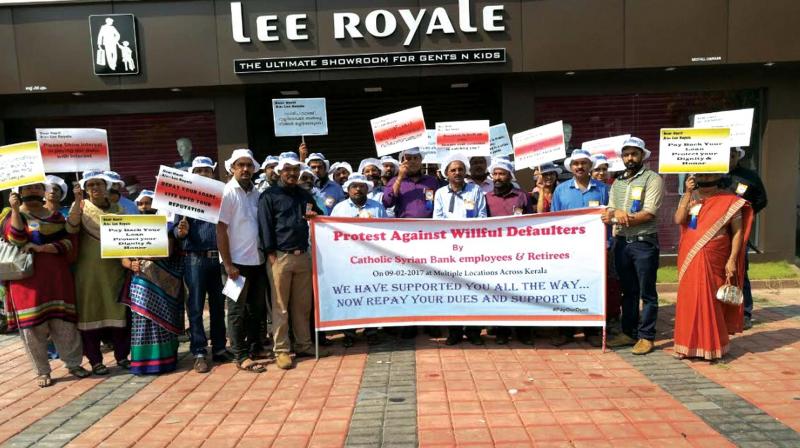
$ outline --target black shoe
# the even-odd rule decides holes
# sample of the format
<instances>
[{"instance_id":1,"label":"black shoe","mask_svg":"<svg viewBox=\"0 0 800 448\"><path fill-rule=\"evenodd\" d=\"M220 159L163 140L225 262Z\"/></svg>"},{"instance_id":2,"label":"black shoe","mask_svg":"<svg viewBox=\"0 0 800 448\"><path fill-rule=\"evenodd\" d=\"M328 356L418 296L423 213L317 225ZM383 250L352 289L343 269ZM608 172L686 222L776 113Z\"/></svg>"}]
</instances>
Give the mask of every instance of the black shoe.
<instances>
[{"instance_id":1,"label":"black shoe","mask_svg":"<svg viewBox=\"0 0 800 448\"><path fill-rule=\"evenodd\" d=\"M368 345L372 346L377 345L380 343L380 339L378 335L376 334L369 334L371 335L367 335L366 340Z\"/></svg>"},{"instance_id":2,"label":"black shoe","mask_svg":"<svg viewBox=\"0 0 800 448\"><path fill-rule=\"evenodd\" d=\"M229 363L234 361L234 357L232 353L226 350L213 354L212 357L213 362L221 364L225 363Z\"/></svg>"},{"instance_id":3,"label":"black shoe","mask_svg":"<svg viewBox=\"0 0 800 448\"><path fill-rule=\"evenodd\" d=\"M345 336L343 339L342 344L344 348L349 348L353 346L354 344L354 338L350 336Z\"/></svg>"},{"instance_id":4,"label":"black shoe","mask_svg":"<svg viewBox=\"0 0 800 448\"><path fill-rule=\"evenodd\" d=\"M452 336L448 336L445 342L446 345L451 346L458 344L463 341L463 337L461 336L456 337L451 335Z\"/></svg>"},{"instance_id":5,"label":"black shoe","mask_svg":"<svg viewBox=\"0 0 800 448\"><path fill-rule=\"evenodd\" d=\"M503 336L496 336L496 344L500 345L504 345L508 344L509 340L510 339L506 336L502 335Z\"/></svg>"},{"instance_id":6,"label":"black shoe","mask_svg":"<svg viewBox=\"0 0 800 448\"><path fill-rule=\"evenodd\" d=\"M467 337L470 343L477 346L481 346L485 344L483 340L480 335L468 335Z\"/></svg>"},{"instance_id":7,"label":"black shoe","mask_svg":"<svg viewBox=\"0 0 800 448\"><path fill-rule=\"evenodd\" d=\"M551 337L551 344L556 347L559 347L569 343L572 342L572 338L564 334L559 332Z\"/></svg>"},{"instance_id":8,"label":"black shoe","mask_svg":"<svg viewBox=\"0 0 800 448\"><path fill-rule=\"evenodd\" d=\"M417 331L416 327L404 327L401 332L401 338L404 339L414 339L417 335Z\"/></svg>"},{"instance_id":9,"label":"black shoe","mask_svg":"<svg viewBox=\"0 0 800 448\"><path fill-rule=\"evenodd\" d=\"M333 343L333 341L332 341L325 336L321 336L319 340L319 345L324 347L331 346Z\"/></svg>"},{"instance_id":10,"label":"black shoe","mask_svg":"<svg viewBox=\"0 0 800 448\"><path fill-rule=\"evenodd\" d=\"M525 345L532 346L534 345L534 341L533 338L528 337L524 337L522 338L518 338L519 342Z\"/></svg>"},{"instance_id":11,"label":"black shoe","mask_svg":"<svg viewBox=\"0 0 800 448\"><path fill-rule=\"evenodd\" d=\"M745 317L744 320L744 330L748 330L752 328L753 326L752 318L750 317Z\"/></svg>"}]
</instances>

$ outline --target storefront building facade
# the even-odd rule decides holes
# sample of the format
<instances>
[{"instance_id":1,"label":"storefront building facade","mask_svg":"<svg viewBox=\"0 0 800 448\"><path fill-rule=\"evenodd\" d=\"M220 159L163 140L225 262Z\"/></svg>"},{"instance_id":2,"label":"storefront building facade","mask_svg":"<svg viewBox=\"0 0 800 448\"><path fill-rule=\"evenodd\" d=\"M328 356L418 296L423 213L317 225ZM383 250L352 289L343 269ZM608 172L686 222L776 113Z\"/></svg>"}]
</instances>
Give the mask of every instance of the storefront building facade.
<instances>
[{"instance_id":1,"label":"storefront building facade","mask_svg":"<svg viewBox=\"0 0 800 448\"><path fill-rule=\"evenodd\" d=\"M493 124L505 122L512 133L557 120L572 124L572 148L585 141L625 133L641 136L654 151L651 167L657 169L658 128L690 126L692 114L753 107L756 116L746 164L760 172L770 196L770 204L760 217L753 243L761 253L752 259L792 259L796 258L800 127L800 43L795 30L800 20L800 2L793 0L389 0L254 0L248 1L190 0L182 1L7 2L0 6L0 141L7 143L33 139L35 127L101 127L109 130L112 169L138 177L144 185L152 185L158 165L176 162L176 139L190 138L195 152L223 160L234 148L251 147L260 158L298 147L299 139L274 137L270 99L284 97L326 97L330 135L305 139L311 149L353 164L375 153L368 119L421 104L430 129L438 121L489 119ZM670 217L678 198L677 177L667 175L668 197L661 217L663 253L674 253L677 234Z\"/></svg>"}]
</instances>

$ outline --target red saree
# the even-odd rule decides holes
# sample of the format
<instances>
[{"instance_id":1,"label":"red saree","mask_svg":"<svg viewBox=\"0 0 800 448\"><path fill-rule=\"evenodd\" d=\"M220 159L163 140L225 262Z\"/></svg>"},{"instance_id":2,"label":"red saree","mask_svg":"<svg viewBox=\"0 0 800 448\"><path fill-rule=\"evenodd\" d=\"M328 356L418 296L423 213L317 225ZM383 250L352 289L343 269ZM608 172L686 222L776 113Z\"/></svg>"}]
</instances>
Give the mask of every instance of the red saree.
<instances>
[{"instance_id":1,"label":"red saree","mask_svg":"<svg viewBox=\"0 0 800 448\"><path fill-rule=\"evenodd\" d=\"M732 219L741 214L743 233L743 246L739 253L736 273L731 284L741 287L743 283L744 257L753 216L752 210L746 201L732 194L724 193L704 199L697 221L697 229L691 229L685 224L681 226L681 235L678 254L679 282L674 335L674 352L689 357L697 357L709 360L721 358L728 350L729 335L743 331L743 306L726 305L716 299L716 293L719 287L725 284L725 266L731 251L732 232L727 228Z\"/></svg>"}]
</instances>

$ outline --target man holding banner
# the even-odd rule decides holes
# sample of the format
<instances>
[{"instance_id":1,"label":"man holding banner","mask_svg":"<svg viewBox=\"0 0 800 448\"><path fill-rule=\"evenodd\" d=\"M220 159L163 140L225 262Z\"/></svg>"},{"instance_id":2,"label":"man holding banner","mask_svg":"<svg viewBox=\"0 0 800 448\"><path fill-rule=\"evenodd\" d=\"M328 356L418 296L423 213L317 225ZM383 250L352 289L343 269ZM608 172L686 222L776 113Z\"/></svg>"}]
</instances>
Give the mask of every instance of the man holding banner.
<instances>
[{"instance_id":1,"label":"man holding banner","mask_svg":"<svg viewBox=\"0 0 800 448\"><path fill-rule=\"evenodd\" d=\"M573 174L573 179L559 184L554 191L551 209L554 212L565 210L605 206L608 202L608 189L604 183L591 178L590 174L593 164L592 156L586 151L581 149L575 149L564 162L565 169ZM573 341L575 329L570 326L557 329L551 340L552 344L557 347ZM602 347L602 338L597 328L584 328L583 333L587 342L594 347Z\"/></svg>"},{"instance_id":2,"label":"man holding banner","mask_svg":"<svg viewBox=\"0 0 800 448\"><path fill-rule=\"evenodd\" d=\"M297 357L314 356L309 323L312 306L312 263L309 248L309 227L306 220L322 213L311 194L297 185L302 163L294 152L281 153L276 169L280 177L278 184L264 192L258 203L258 224L260 247L268 257L275 286L272 307L273 336L276 365L281 369L292 369L293 363L290 353L293 348ZM290 319L294 342L294 347L289 334Z\"/></svg>"},{"instance_id":3,"label":"man holding banner","mask_svg":"<svg viewBox=\"0 0 800 448\"><path fill-rule=\"evenodd\" d=\"M630 137L620 150L626 169L610 188L609 207L603 217L603 222L615 226L614 254L617 272L620 277L623 291L622 310L622 332L607 343L612 347L633 346L632 354L643 355L653 351L658 307L658 298L656 288L656 278L659 261L659 251L656 215L663 201L664 183L658 174L644 166L644 161L649 158L650 152L641 138ZM640 322L639 302L641 298L643 305Z\"/></svg>"},{"instance_id":4,"label":"man holding banner","mask_svg":"<svg viewBox=\"0 0 800 448\"><path fill-rule=\"evenodd\" d=\"M470 165L468 159L460 153L451 153L442 163L442 169L448 180L448 185L436 190L434 209L434 219L455 219L460 220L474 218L487 218L487 213L485 195L479 186L474 183L467 183L466 178ZM465 334L472 345L484 345L480 335L482 327L472 326L450 326L446 344L453 345L461 343Z\"/></svg>"},{"instance_id":5,"label":"man holding banner","mask_svg":"<svg viewBox=\"0 0 800 448\"><path fill-rule=\"evenodd\" d=\"M313 153L305 159L305 163L317 177L319 193L323 198L326 208L324 214L329 215L335 205L346 198L341 185L330 179L329 174L330 162L320 153ZM299 150L301 159L307 151L305 143L302 143Z\"/></svg>"},{"instance_id":6,"label":"man holding banner","mask_svg":"<svg viewBox=\"0 0 800 448\"><path fill-rule=\"evenodd\" d=\"M494 190L486 193L487 213L488 217L505 216L512 216L532 214L533 210L531 199L528 193L514 186L515 179L513 162L504 159L496 158L489 169L493 182ZM515 327L516 338L522 343L528 345L533 345L533 339L530 327ZM500 345L507 344L511 335L511 327L504 326L495 328L496 343Z\"/></svg>"}]
</instances>

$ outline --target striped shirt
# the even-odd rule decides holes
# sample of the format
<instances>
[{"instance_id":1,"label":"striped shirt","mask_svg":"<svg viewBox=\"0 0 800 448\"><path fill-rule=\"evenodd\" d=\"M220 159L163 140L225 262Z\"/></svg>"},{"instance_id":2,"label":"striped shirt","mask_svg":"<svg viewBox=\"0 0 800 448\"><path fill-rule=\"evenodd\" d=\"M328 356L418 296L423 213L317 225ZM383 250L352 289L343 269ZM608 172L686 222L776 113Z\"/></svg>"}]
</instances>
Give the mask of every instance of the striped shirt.
<instances>
[{"instance_id":1,"label":"striped shirt","mask_svg":"<svg viewBox=\"0 0 800 448\"><path fill-rule=\"evenodd\" d=\"M633 202L632 194L641 187L641 210L656 216L658 211L662 204L664 193L664 185L663 180L656 172L644 167L631 177L621 176L611 186L609 205L612 209L625 211L630 213L631 206ZM657 219L655 218L647 222L636 226L627 227L616 225L614 235L630 237L657 233Z\"/></svg>"}]
</instances>

